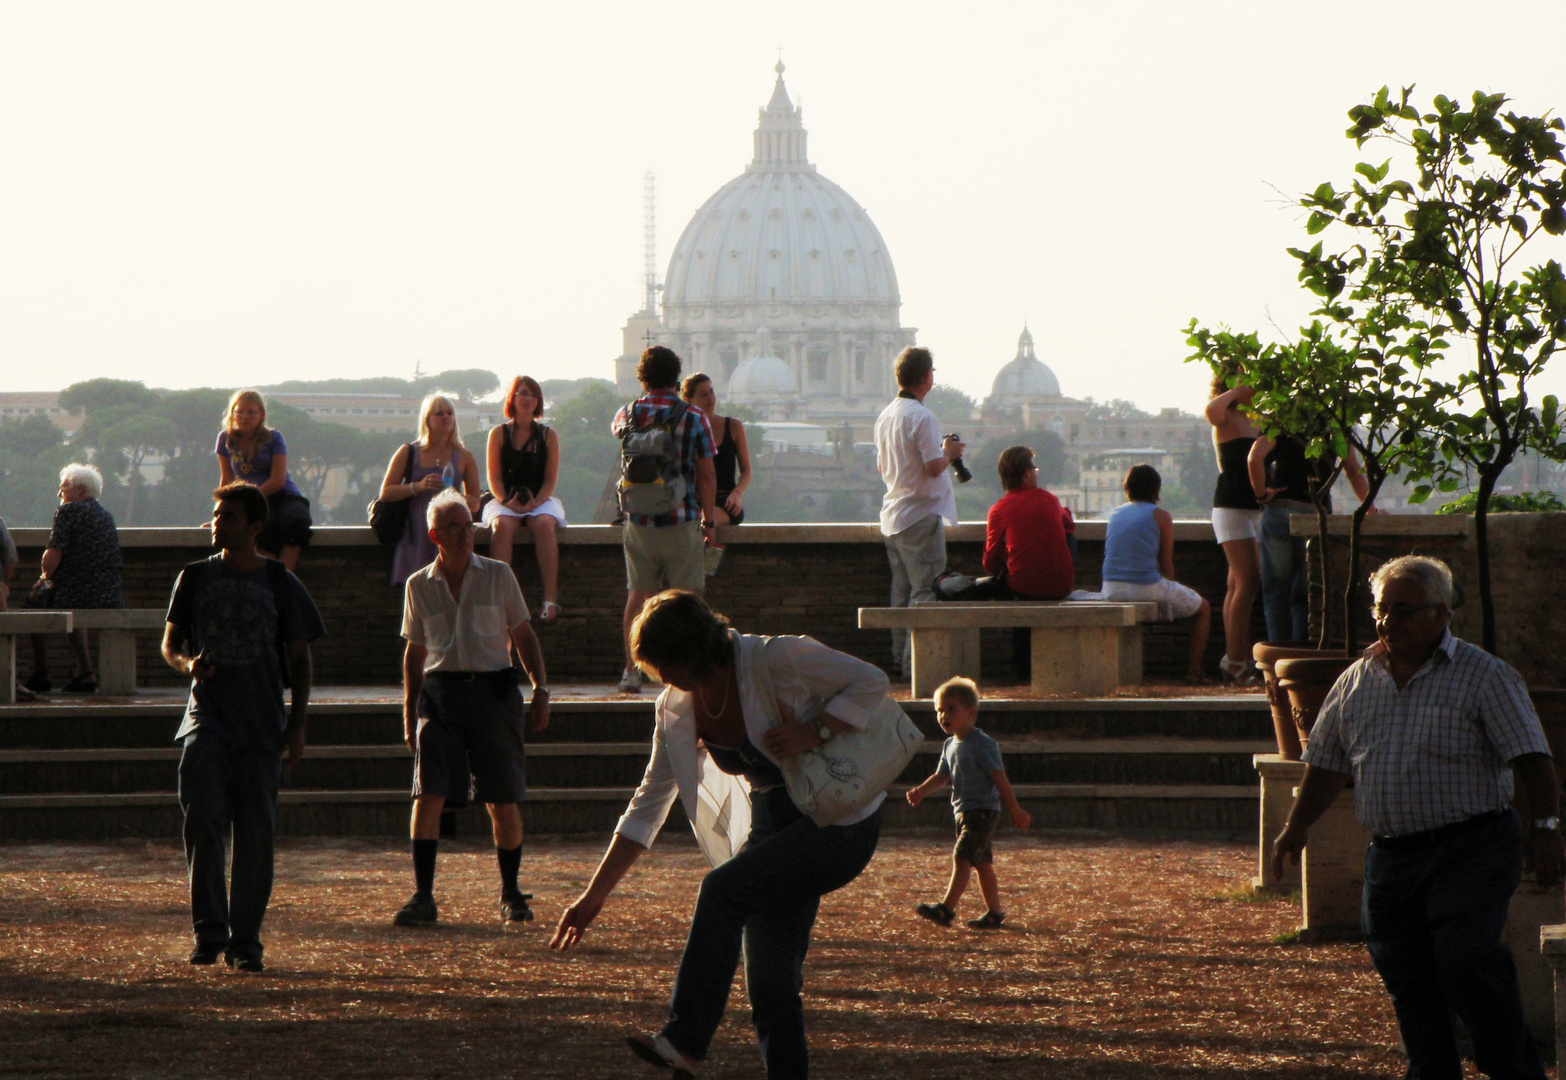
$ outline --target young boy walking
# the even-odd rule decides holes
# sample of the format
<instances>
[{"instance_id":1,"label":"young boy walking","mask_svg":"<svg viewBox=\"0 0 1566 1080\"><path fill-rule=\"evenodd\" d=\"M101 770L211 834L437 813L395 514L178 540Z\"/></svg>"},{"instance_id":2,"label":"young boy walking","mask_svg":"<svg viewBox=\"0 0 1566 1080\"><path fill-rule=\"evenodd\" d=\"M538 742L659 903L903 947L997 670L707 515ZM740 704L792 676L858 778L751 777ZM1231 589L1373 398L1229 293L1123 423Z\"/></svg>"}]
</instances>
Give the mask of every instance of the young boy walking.
<instances>
[{"instance_id":1,"label":"young boy walking","mask_svg":"<svg viewBox=\"0 0 1566 1080\"><path fill-rule=\"evenodd\" d=\"M948 927L975 869L988 910L981 917L966 921L974 929L997 929L1004 920L993 862L992 842L1003 803L1015 827L1023 829L1030 827L1033 817L1019 805L1005 773L999 748L993 739L977 728L979 697L976 684L967 678L953 678L935 690L934 701L940 726L948 735L935 773L906 794L911 806L950 783L958 836L953 851L953 869L945 896L940 903L920 903L915 910L921 916Z\"/></svg>"}]
</instances>

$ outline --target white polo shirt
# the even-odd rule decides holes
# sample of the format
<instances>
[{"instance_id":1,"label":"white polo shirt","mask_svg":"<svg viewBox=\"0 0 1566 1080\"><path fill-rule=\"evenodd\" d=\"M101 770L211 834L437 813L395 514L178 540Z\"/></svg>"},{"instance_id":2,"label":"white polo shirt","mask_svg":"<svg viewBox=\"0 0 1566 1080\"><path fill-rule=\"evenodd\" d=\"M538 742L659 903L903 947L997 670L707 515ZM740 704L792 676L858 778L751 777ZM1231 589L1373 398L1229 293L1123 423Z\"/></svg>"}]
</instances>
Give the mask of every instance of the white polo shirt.
<instances>
[{"instance_id":1,"label":"white polo shirt","mask_svg":"<svg viewBox=\"0 0 1566 1080\"><path fill-rule=\"evenodd\" d=\"M900 533L932 514L939 514L947 525L957 525L955 500L949 472L945 469L933 478L924 472L925 462L943 457L943 436L936 416L917 399L898 396L878 416L874 430L878 469L887 489L880 512L880 526L884 537Z\"/></svg>"},{"instance_id":2,"label":"white polo shirt","mask_svg":"<svg viewBox=\"0 0 1566 1080\"><path fill-rule=\"evenodd\" d=\"M531 619L516 578L507 564L474 554L462 581L460 597L454 597L444 576L439 572L437 559L407 578L402 633L408 642L427 648L423 671L495 671L511 667L508 647L510 630Z\"/></svg>"}]
</instances>

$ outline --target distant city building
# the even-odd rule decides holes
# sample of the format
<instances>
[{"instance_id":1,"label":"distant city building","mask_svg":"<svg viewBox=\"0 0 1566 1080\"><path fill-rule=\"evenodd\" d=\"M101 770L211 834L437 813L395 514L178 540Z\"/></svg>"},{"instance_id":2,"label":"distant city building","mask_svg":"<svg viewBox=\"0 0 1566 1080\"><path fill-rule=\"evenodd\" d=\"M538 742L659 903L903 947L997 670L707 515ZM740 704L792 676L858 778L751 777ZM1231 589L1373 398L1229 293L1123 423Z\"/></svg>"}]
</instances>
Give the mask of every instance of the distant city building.
<instances>
[{"instance_id":1,"label":"distant city building","mask_svg":"<svg viewBox=\"0 0 1566 1080\"><path fill-rule=\"evenodd\" d=\"M653 341L672 347L685 361L686 371L707 371L722 401L748 405L769 418L831 423L847 418L864 431L896 389L891 362L915 338L915 331L900 324L900 297L892 261L882 237L864 209L842 188L819 174L807 158L802 112L788 97L780 61L772 99L760 112L752 162L742 174L724 185L698 209L677 242L669 262L662 295L662 316L652 309L656 290L649 289L646 305L624 327L623 354L616 363L616 382L623 395L636 393L635 365L640 352Z\"/></svg>"}]
</instances>

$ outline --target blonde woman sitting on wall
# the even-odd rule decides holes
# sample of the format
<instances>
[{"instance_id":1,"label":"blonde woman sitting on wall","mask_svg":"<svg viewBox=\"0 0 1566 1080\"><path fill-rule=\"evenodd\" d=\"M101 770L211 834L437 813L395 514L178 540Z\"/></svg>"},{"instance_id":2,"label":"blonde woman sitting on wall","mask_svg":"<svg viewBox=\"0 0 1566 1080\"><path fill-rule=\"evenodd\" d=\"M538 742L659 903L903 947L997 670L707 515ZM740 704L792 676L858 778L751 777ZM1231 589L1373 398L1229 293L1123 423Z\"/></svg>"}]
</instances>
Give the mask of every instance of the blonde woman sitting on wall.
<instances>
[{"instance_id":1,"label":"blonde woman sitting on wall","mask_svg":"<svg viewBox=\"0 0 1566 1080\"><path fill-rule=\"evenodd\" d=\"M394 549L391 584L402 585L413 572L433 562L437 552L424 525L428 504L435 494L447 487L457 488L466 497L470 513L478 514L480 485L476 457L463 446L453 400L438 392L428 395L420 406L418 442L402 445L390 461L378 498L385 502L410 500L407 528Z\"/></svg>"}]
</instances>

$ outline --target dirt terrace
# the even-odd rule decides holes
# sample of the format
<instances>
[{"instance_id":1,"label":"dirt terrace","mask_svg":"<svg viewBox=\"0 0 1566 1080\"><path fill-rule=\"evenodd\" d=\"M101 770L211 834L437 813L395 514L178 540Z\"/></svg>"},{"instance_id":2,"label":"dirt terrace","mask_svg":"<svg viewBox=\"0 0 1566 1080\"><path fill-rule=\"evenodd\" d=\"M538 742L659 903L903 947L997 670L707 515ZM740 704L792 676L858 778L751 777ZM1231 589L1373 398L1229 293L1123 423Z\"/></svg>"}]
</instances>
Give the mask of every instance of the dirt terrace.
<instances>
[{"instance_id":1,"label":"dirt terrace","mask_svg":"<svg viewBox=\"0 0 1566 1080\"><path fill-rule=\"evenodd\" d=\"M540 920L519 930L497 922L493 849L469 840L445 843L436 883L443 925L427 931L394 930L389 918L412 889L404 845L381 841L288 840L280 849L278 883L267 925L267 972L257 975L191 967L182 855L168 842L0 847L0 1076L71 1077L651 1078L663 1075L629 1058L622 1034L658 1027L703 863L690 843L666 836L623 883L580 953L562 957L545 949L547 931L597 863L599 843L530 841L522 869ZM1389 1077L1403 1072L1391 1010L1361 946L1275 944L1298 925L1297 903L1249 896L1254 854L1246 845L1003 832L997 865L1009 918L1003 931L944 930L916 919L913 904L938 897L946 877L948 837L932 834L889 837L862 878L824 901L805 978L815 1077L971 1078L1066 1077ZM759 1077L762 1071L739 986L702 1076ZM976 888L959 916L980 913Z\"/></svg>"}]
</instances>

